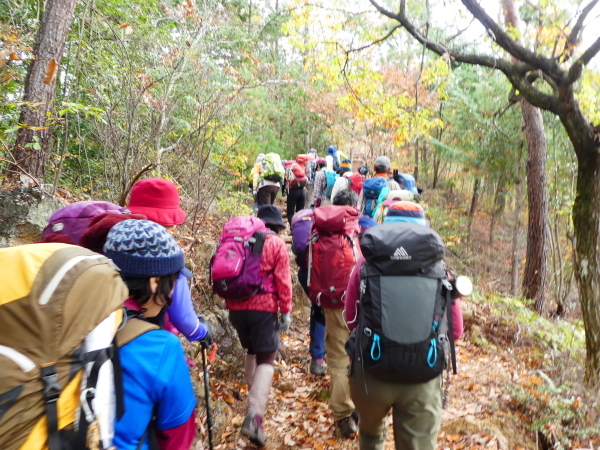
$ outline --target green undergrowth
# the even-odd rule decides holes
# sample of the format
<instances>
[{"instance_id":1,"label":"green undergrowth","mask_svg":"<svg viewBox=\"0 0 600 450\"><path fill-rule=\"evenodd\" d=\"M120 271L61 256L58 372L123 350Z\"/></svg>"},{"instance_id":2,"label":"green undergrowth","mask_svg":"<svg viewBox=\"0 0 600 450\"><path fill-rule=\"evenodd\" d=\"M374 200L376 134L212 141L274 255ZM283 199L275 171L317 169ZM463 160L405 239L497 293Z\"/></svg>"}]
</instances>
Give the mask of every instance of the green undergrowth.
<instances>
[{"instance_id":1,"label":"green undergrowth","mask_svg":"<svg viewBox=\"0 0 600 450\"><path fill-rule=\"evenodd\" d=\"M217 208L221 216L227 219L244 215L248 215L252 213L252 207L248 205L251 197L247 192L237 191L230 191L218 196L217 203Z\"/></svg>"},{"instance_id":2,"label":"green undergrowth","mask_svg":"<svg viewBox=\"0 0 600 450\"><path fill-rule=\"evenodd\" d=\"M571 322L561 319L548 319L533 311L531 302L521 299L496 295L492 293L481 295L476 292L471 299L475 303L486 304L491 312L498 317L502 325L513 326L518 325L523 338L529 338L534 340L537 347L541 350L552 349L556 351L583 351L585 347L585 334L581 320Z\"/></svg>"},{"instance_id":3,"label":"green undergrowth","mask_svg":"<svg viewBox=\"0 0 600 450\"><path fill-rule=\"evenodd\" d=\"M520 299L488 293L484 295L474 293L470 300L481 313L482 326L487 331L471 340L478 345L494 349L505 348L531 367L529 375L506 382L505 389L511 395L510 407L538 436L542 448L563 449L577 448L581 444L590 440L600 440L600 404L597 389L591 389L582 382L585 353L585 335L581 321L570 322L560 319L550 320L540 316L532 310L529 303Z\"/></svg>"}]
</instances>

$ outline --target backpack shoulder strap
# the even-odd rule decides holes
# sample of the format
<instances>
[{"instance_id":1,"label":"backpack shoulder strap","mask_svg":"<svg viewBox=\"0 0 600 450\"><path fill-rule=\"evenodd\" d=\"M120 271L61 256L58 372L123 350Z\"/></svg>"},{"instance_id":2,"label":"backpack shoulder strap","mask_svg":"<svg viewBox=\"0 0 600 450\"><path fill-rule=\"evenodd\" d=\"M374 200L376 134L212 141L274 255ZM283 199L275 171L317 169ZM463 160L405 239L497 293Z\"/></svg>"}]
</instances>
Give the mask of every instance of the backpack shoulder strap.
<instances>
[{"instance_id":1,"label":"backpack shoulder strap","mask_svg":"<svg viewBox=\"0 0 600 450\"><path fill-rule=\"evenodd\" d=\"M254 241L252 245L252 253L258 254L262 254L267 235L270 234L276 235L276 233L271 230L266 231L258 231L254 233L252 237Z\"/></svg>"},{"instance_id":2,"label":"backpack shoulder strap","mask_svg":"<svg viewBox=\"0 0 600 450\"><path fill-rule=\"evenodd\" d=\"M124 326L116 333L116 338L118 347L122 347L136 338L149 331L161 329L157 326L137 317L128 316L128 319Z\"/></svg>"}]
</instances>

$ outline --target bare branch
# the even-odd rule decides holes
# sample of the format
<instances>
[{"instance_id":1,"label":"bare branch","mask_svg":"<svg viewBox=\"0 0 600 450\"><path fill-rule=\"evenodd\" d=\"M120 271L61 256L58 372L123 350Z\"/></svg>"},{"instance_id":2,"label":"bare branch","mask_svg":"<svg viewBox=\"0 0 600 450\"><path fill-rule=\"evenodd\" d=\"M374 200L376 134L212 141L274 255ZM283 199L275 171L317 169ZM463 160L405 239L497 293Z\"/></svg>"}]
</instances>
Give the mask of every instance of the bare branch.
<instances>
[{"instance_id":1,"label":"bare branch","mask_svg":"<svg viewBox=\"0 0 600 450\"><path fill-rule=\"evenodd\" d=\"M510 64L508 61L488 56L473 54L465 54L452 50L441 44L429 40L418 31L414 24L411 23L403 12L404 8L404 0L401 5L401 12L397 14L390 11L381 6L374 0L369 0L374 7L383 15L399 22L402 27L420 43L430 50L441 56L449 55L451 59L461 62L493 68L497 68L504 64ZM523 67L525 71L534 69L534 67Z\"/></svg>"},{"instance_id":2,"label":"bare branch","mask_svg":"<svg viewBox=\"0 0 600 450\"><path fill-rule=\"evenodd\" d=\"M358 52L379 44L380 43L384 41L388 38L398 29L402 27L402 26L403 25L399 24L395 26L386 34L386 35L368 44L358 48L355 48L347 50L344 52L347 54L354 52Z\"/></svg>"},{"instance_id":3,"label":"bare branch","mask_svg":"<svg viewBox=\"0 0 600 450\"><path fill-rule=\"evenodd\" d=\"M497 44L515 58L531 65L551 75L555 75L561 71L556 62L551 59L538 55L528 50L511 38L507 34L485 11L476 0L461 0L464 5L483 26L491 32L491 36Z\"/></svg>"},{"instance_id":4,"label":"bare branch","mask_svg":"<svg viewBox=\"0 0 600 450\"><path fill-rule=\"evenodd\" d=\"M484 55L462 53L444 46L436 42L431 41L419 33L415 26L411 23L403 12L404 6L404 0L401 4L400 13L394 13L386 9L373 0L369 0L374 7L382 14L399 22L414 38L428 49L443 57L460 62L499 70L505 74L511 83L532 105L558 114L558 100L557 96L544 93L527 80L528 73L541 68L527 62L516 62ZM563 74L562 69L557 68L548 76L553 78ZM515 46L525 50L509 38L500 30ZM466 3L471 0L461 0Z\"/></svg>"},{"instance_id":5,"label":"bare branch","mask_svg":"<svg viewBox=\"0 0 600 450\"><path fill-rule=\"evenodd\" d=\"M475 18L473 17L467 26L461 30L458 30L456 33L445 40L446 44L450 43L452 41L457 38L461 35L472 25L475 20Z\"/></svg>"},{"instance_id":6,"label":"bare branch","mask_svg":"<svg viewBox=\"0 0 600 450\"><path fill-rule=\"evenodd\" d=\"M247 85L237 86L236 89L237 90L236 94L238 94L242 91L248 89L252 89L264 86L271 85L290 85L298 82L298 80L292 79L288 80L265 80L255 84L251 85Z\"/></svg>"},{"instance_id":7,"label":"bare branch","mask_svg":"<svg viewBox=\"0 0 600 450\"><path fill-rule=\"evenodd\" d=\"M569 70L567 80L570 83L574 83L580 77L582 72L583 66L588 64L600 51L600 37L598 37L594 43L583 53L571 67Z\"/></svg>"},{"instance_id":8,"label":"bare branch","mask_svg":"<svg viewBox=\"0 0 600 450\"><path fill-rule=\"evenodd\" d=\"M580 42L580 36L583 29L583 23L593 8L597 5L600 0L593 0L585 7L584 7L578 19L566 41L564 51L565 56L564 61L568 60L571 56L573 52L573 48Z\"/></svg>"}]
</instances>

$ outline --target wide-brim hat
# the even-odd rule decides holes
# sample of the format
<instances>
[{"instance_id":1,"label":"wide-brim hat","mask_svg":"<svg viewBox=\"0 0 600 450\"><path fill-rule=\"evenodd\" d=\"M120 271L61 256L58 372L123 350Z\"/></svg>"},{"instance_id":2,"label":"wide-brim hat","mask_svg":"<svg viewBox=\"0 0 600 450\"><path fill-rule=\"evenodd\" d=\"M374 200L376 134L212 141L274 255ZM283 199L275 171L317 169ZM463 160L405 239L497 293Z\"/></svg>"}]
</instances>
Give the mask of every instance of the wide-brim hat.
<instances>
[{"instance_id":1,"label":"wide-brim hat","mask_svg":"<svg viewBox=\"0 0 600 450\"><path fill-rule=\"evenodd\" d=\"M257 213L257 217L262 220L268 225L271 225L285 227L285 223L283 222L282 213L281 209L273 205L263 205L258 209Z\"/></svg>"},{"instance_id":2,"label":"wide-brim hat","mask_svg":"<svg viewBox=\"0 0 600 450\"><path fill-rule=\"evenodd\" d=\"M132 189L129 203L127 207L133 214L143 214L150 220L166 227L170 227L184 223L186 218L186 214L180 206L180 199L177 187L173 182L165 179L157 178L148 178L135 183Z\"/></svg>"}]
</instances>

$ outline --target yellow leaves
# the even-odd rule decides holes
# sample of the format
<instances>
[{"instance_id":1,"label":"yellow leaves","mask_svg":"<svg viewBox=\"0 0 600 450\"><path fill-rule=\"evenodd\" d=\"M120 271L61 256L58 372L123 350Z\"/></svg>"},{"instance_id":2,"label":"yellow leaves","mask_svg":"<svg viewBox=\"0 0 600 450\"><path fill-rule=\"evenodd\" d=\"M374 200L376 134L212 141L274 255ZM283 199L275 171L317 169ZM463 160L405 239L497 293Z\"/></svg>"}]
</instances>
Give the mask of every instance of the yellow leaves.
<instances>
[{"instance_id":1,"label":"yellow leaves","mask_svg":"<svg viewBox=\"0 0 600 450\"><path fill-rule=\"evenodd\" d=\"M55 59L51 59L48 64L45 74L44 80L43 80L45 84L50 84L52 83L57 72L58 67L58 63Z\"/></svg>"}]
</instances>

